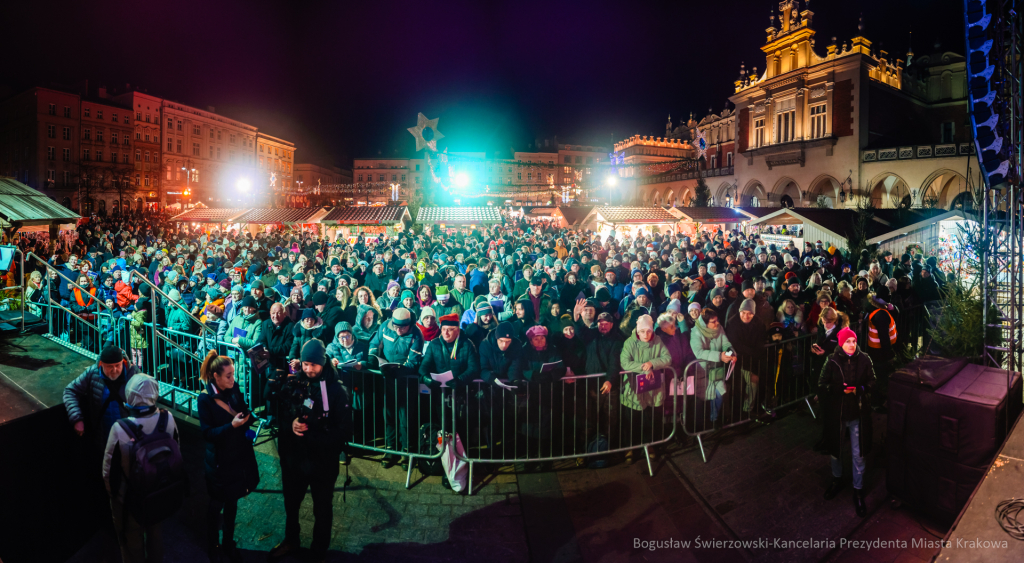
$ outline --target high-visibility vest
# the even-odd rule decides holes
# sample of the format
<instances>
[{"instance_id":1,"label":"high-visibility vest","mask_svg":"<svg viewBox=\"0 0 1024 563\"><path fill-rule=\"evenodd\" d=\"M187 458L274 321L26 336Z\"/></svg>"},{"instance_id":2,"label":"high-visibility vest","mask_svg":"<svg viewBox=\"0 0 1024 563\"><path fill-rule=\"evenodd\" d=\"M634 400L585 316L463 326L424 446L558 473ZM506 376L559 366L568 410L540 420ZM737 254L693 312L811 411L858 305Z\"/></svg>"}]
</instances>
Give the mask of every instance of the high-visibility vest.
<instances>
[{"instance_id":1,"label":"high-visibility vest","mask_svg":"<svg viewBox=\"0 0 1024 563\"><path fill-rule=\"evenodd\" d=\"M897 333L895 323L892 317L887 310L881 309L877 309L868 316L868 347L877 349L881 348L880 340L878 332L875 326L872 322L872 317L879 312L884 312L890 318L889 329L889 339L891 344L895 345L897 341Z\"/></svg>"}]
</instances>

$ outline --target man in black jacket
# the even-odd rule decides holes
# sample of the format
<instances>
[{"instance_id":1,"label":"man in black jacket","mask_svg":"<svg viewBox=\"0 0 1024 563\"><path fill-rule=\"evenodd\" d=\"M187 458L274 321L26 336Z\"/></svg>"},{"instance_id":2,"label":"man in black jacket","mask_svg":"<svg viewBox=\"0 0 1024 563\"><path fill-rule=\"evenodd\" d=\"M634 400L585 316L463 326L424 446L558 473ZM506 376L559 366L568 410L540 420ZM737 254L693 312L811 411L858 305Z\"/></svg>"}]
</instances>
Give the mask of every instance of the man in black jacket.
<instances>
[{"instance_id":1,"label":"man in black jacket","mask_svg":"<svg viewBox=\"0 0 1024 563\"><path fill-rule=\"evenodd\" d=\"M616 448L620 397L618 386L621 380L621 362L620 357L625 339L621 332L615 329L615 318L609 313L601 313L597 319L597 335L586 347L585 373L590 375L603 374L601 378L586 378L576 382L577 405L590 405L590 408L576 407L577 415L587 417L584 422L585 434L581 440L586 446L600 434L607 439L612 448Z\"/></svg>"},{"instance_id":2,"label":"man in black jacket","mask_svg":"<svg viewBox=\"0 0 1024 563\"><path fill-rule=\"evenodd\" d=\"M764 348L766 340L766 328L760 319L756 318L756 302L749 298L741 302L738 315L726 324L726 335L737 355L737 362L742 373L744 389L742 410L753 416L756 411L760 377L764 364ZM783 401L788 394L782 389L775 389ZM791 396L795 398L794 390L790 390ZM734 398L739 394L733 394Z\"/></svg>"},{"instance_id":3,"label":"man in black jacket","mask_svg":"<svg viewBox=\"0 0 1024 563\"><path fill-rule=\"evenodd\" d=\"M277 419L277 408L276 399L272 397L271 388L282 382L283 378L287 376L289 369L287 358L291 350L293 342L293 324L286 312L284 305L275 302L270 309L270 317L262 323L259 342L269 354L269 359L265 375L267 384L263 389L264 395L267 399L266 411L271 418L271 424ZM259 404L258 400L253 402Z\"/></svg>"},{"instance_id":4,"label":"man in black jacket","mask_svg":"<svg viewBox=\"0 0 1024 563\"><path fill-rule=\"evenodd\" d=\"M126 361L120 348L112 346L104 349L101 353L96 364L88 368L64 388L63 399L69 420L78 436L89 435L89 439L97 456L103 451L112 426L121 418L127 416L125 389L128 381L138 372L138 368Z\"/></svg>"},{"instance_id":5,"label":"man in black jacket","mask_svg":"<svg viewBox=\"0 0 1024 563\"><path fill-rule=\"evenodd\" d=\"M286 518L285 539L270 551L268 559L275 562L289 553L298 551L300 540L299 510L307 490L311 490L314 524L310 553L313 561L323 561L330 543L333 514L333 495L339 472L339 458L348 439L351 414L349 400L345 391L339 382L336 370L327 360L323 343L317 339L311 339L303 346L300 356L302 373L295 375L307 388L307 397L302 403L288 405L288 417L278 443Z\"/></svg>"},{"instance_id":6,"label":"man in black jacket","mask_svg":"<svg viewBox=\"0 0 1024 563\"><path fill-rule=\"evenodd\" d=\"M440 384L431 378L431 374L441 374L450 371L454 378L446 384L450 387L459 387L467 385L480 375L479 355L475 346L465 335L460 334L458 314L443 315L439 320L441 338L436 338L429 343L419 368L420 382L435 388L440 388Z\"/></svg>"}]
</instances>

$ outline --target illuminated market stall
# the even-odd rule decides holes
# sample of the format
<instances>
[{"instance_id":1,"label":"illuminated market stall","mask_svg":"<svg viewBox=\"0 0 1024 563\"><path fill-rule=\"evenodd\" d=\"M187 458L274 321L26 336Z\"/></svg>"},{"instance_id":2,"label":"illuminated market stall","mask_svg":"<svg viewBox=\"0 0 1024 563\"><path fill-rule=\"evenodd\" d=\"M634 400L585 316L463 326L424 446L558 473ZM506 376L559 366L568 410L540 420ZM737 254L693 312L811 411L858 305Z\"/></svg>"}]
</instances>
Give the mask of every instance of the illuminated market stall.
<instances>
[{"instance_id":1,"label":"illuminated market stall","mask_svg":"<svg viewBox=\"0 0 1024 563\"><path fill-rule=\"evenodd\" d=\"M418 211L416 222L424 226L424 228L433 227L435 232L439 229L444 232L449 233L476 228L483 228L502 223L502 218L498 209L492 206L462 206L460 207L421 207Z\"/></svg>"},{"instance_id":2,"label":"illuminated market stall","mask_svg":"<svg viewBox=\"0 0 1024 563\"><path fill-rule=\"evenodd\" d=\"M328 214L330 208L316 207L306 208L281 208L277 209L261 208L252 209L233 220L241 225L254 235L258 232L268 232L288 227L297 233L323 234L319 231L321 219Z\"/></svg>"},{"instance_id":3,"label":"illuminated market stall","mask_svg":"<svg viewBox=\"0 0 1024 563\"><path fill-rule=\"evenodd\" d=\"M626 233L635 238L639 233L648 236L654 233L665 234L675 232L681 219L661 207L598 206L593 208L580 223L580 227L599 233L602 238L614 233L616 238L620 238Z\"/></svg>"},{"instance_id":4,"label":"illuminated market stall","mask_svg":"<svg viewBox=\"0 0 1024 563\"><path fill-rule=\"evenodd\" d=\"M397 235L405 229L411 222L411 216L407 206L359 206L357 207L336 207L326 214L320 221L324 225L328 239L332 241L339 237L353 244L360 234L366 237L389 237Z\"/></svg>"}]
</instances>

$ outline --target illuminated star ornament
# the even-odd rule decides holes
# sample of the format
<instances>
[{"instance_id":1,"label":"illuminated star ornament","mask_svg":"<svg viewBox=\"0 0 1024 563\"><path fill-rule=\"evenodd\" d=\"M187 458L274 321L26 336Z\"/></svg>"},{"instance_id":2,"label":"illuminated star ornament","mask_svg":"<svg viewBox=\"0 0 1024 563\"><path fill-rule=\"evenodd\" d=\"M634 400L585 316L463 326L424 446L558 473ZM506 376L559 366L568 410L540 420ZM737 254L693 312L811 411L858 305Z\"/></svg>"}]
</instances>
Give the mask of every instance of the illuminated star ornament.
<instances>
[{"instance_id":1,"label":"illuminated star ornament","mask_svg":"<svg viewBox=\"0 0 1024 563\"><path fill-rule=\"evenodd\" d=\"M707 141L705 132L698 129L694 129L694 135L693 144L697 151L695 157L697 160L704 156L706 159Z\"/></svg>"},{"instance_id":2,"label":"illuminated star ornament","mask_svg":"<svg viewBox=\"0 0 1024 563\"><path fill-rule=\"evenodd\" d=\"M418 113L416 126L407 129L414 137L416 141L416 152L428 147L433 152L437 152L437 141L445 136L437 130L439 118L429 119L422 113Z\"/></svg>"}]
</instances>

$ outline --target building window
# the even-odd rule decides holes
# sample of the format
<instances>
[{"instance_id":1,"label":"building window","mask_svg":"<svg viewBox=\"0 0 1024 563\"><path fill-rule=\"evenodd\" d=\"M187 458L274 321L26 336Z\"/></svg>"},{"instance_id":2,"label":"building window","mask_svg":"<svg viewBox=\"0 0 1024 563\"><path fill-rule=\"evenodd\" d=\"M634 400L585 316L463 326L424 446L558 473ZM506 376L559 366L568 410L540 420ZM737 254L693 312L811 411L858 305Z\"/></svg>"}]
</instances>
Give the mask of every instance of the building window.
<instances>
[{"instance_id":1,"label":"building window","mask_svg":"<svg viewBox=\"0 0 1024 563\"><path fill-rule=\"evenodd\" d=\"M231 134L229 137L229 143L231 144L235 144L236 142L236 138L234 134Z\"/></svg>"},{"instance_id":2,"label":"building window","mask_svg":"<svg viewBox=\"0 0 1024 563\"><path fill-rule=\"evenodd\" d=\"M209 158L211 158L211 160L214 156L214 148L213 146L209 146Z\"/></svg>"},{"instance_id":3,"label":"building window","mask_svg":"<svg viewBox=\"0 0 1024 563\"><path fill-rule=\"evenodd\" d=\"M383 174L379 174L379 181L381 182L385 181L385 175Z\"/></svg>"},{"instance_id":4,"label":"building window","mask_svg":"<svg viewBox=\"0 0 1024 563\"><path fill-rule=\"evenodd\" d=\"M149 187L150 185L150 178L148 174L144 176L144 186Z\"/></svg>"},{"instance_id":5,"label":"building window","mask_svg":"<svg viewBox=\"0 0 1024 563\"><path fill-rule=\"evenodd\" d=\"M56 148L51 146L47 148L47 160L53 161L56 157Z\"/></svg>"},{"instance_id":6,"label":"building window","mask_svg":"<svg viewBox=\"0 0 1024 563\"><path fill-rule=\"evenodd\" d=\"M581 164L582 162L582 157L580 156L575 156L575 163L577 164Z\"/></svg>"},{"instance_id":7,"label":"building window","mask_svg":"<svg viewBox=\"0 0 1024 563\"><path fill-rule=\"evenodd\" d=\"M364 181L363 180L363 175L361 174L360 173L357 177L357 181L360 182Z\"/></svg>"},{"instance_id":8,"label":"building window","mask_svg":"<svg viewBox=\"0 0 1024 563\"><path fill-rule=\"evenodd\" d=\"M200 145L198 142L194 142L193 145L193 156L200 156Z\"/></svg>"},{"instance_id":9,"label":"building window","mask_svg":"<svg viewBox=\"0 0 1024 563\"><path fill-rule=\"evenodd\" d=\"M98 110L97 113L97 118L98 120L102 120L103 118L103 112L102 110Z\"/></svg>"},{"instance_id":10,"label":"building window","mask_svg":"<svg viewBox=\"0 0 1024 563\"><path fill-rule=\"evenodd\" d=\"M179 131L183 131L183 124L182 120L177 120L177 130Z\"/></svg>"},{"instance_id":11,"label":"building window","mask_svg":"<svg viewBox=\"0 0 1024 563\"><path fill-rule=\"evenodd\" d=\"M785 143L795 140L795 97L778 102L775 111L775 117L774 126L776 135L774 141L777 143Z\"/></svg>"},{"instance_id":12,"label":"building window","mask_svg":"<svg viewBox=\"0 0 1024 563\"><path fill-rule=\"evenodd\" d=\"M91 117L91 108L87 107L86 106L83 110L84 117L88 117L87 118Z\"/></svg>"},{"instance_id":13,"label":"building window","mask_svg":"<svg viewBox=\"0 0 1024 563\"><path fill-rule=\"evenodd\" d=\"M216 151L216 159L220 160L221 158L221 149L219 146Z\"/></svg>"},{"instance_id":14,"label":"building window","mask_svg":"<svg viewBox=\"0 0 1024 563\"><path fill-rule=\"evenodd\" d=\"M71 175L70 171L64 171L63 174L63 179L62 184L65 186L69 186L71 183Z\"/></svg>"},{"instance_id":15,"label":"building window","mask_svg":"<svg viewBox=\"0 0 1024 563\"><path fill-rule=\"evenodd\" d=\"M91 140L91 129L87 129L89 128L85 129L84 130L84 139L87 140Z\"/></svg>"},{"instance_id":16,"label":"building window","mask_svg":"<svg viewBox=\"0 0 1024 563\"><path fill-rule=\"evenodd\" d=\"M940 142L944 144L954 142L954 135L955 131L954 126L954 122L945 122L941 124L940 136L941 140Z\"/></svg>"},{"instance_id":17,"label":"building window","mask_svg":"<svg viewBox=\"0 0 1024 563\"><path fill-rule=\"evenodd\" d=\"M826 134L826 103L814 105L810 108L811 128L811 139L823 138Z\"/></svg>"},{"instance_id":18,"label":"building window","mask_svg":"<svg viewBox=\"0 0 1024 563\"><path fill-rule=\"evenodd\" d=\"M392 174L391 179L392 183L393 182L397 181L397 176L396 174Z\"/></svg>"},{"instance_id":19,"label":"building window","mask_svg":"<svg viewBox=\"0 0 1024 563\"><path fill-rule=\"evenodd\" d=\"M63 148L62 151L62 161L66 162L70 162L70 148Z\"/></svg>"},{"instance_id":20,"label":"building window","mask_svg":"<svg viewBox=\"0 0 1024 563\"><path fill-rule=\"evenodd\" d=\"M101 130L97 130L96 135L96 141L99 142L103 142L103 131Z\"/></svg>"},{"instance_id":21,"label":"building window","mask_svg":"<svg viewBox=\"0 0 1024 563\"><path fill-rule=\"evenodd\" d=\"M591 157L586 157L586 164L592 164L593 160L593 158Z\"/></svg>"},{"instance_id":22,"label":"building window","mask_svg":"<svg viewBox=\"0 0 1024 563\"><path fill-rule=\"evenodd\" d=\"M200 127L199 125L194 125L193 128L193 134L195 135L199 135L201 134Z\"/></svg>"},{"instance_id":23,"label":"building window","mask_svg":"<svg viewBox=\"0 0 1024 563\"><path fill-rule=\"evenodd\" d=\"M517 172L517 180L522 180L522 174L521 172Z\"/></svg>"},{"instance_id":24,"label":"building window","mask_svg":"<svg viewBox=\"0 0 1024 563\"><path fill-rule=\"evenodd\" d=\"M55 138L55 126L53 125L47 125L47 137L52 139Z\"/></svg>"},{"instance_id":25,"label":"building window","mask_svg":"<svg viewBox=\"0 0 1024 563\"><path fill-rule=\"evenodd\" d=\"M135 178L135 186L139 186L141 182L141 175L138 173L136 173ZM168 179L170 179L169 176L170 172L168 170Z\"/></svg>"},{"instance_id":26,"label":"building window","mask_svg":"<svg viewBox=\"0 0 1024 563\"><path fill-rule=\"evenodd\" d=\"M123 137L123 143L126 145L130 144L129 143L129 136L126 132Z\"/></svg>"},{"instance_id":27,"label":"building window","mask_svg":"<svg viewBox=\"0 0 1024 563\"><path fill-rule=\"evenodd\" d=\"M734 153L731 152L727 153L727 166L731 168L733 165L733 154Z\"/></svg>"},{"instance_id":28,"label":"building window","mask_svg":"<svg viewBox=\"0 0 1024 563\"><path fill-rule=\"evenodd\" d=\"M406 182L406 175L404 174L402 175L401 176L401 182Z\"/></svg>"},{"instance_id":29,"label":"building window","mask_svg":"<svg viewBox=\"0 0 1024 563\"><path fill-rule=\"evenodd\" d=\"M765 121L764 117L759 119L755 119L754 124L754 148L758 148L764 146L765 136L764 125L765 127Z\"/></svg>"},{"instance_id":30,"label":"building window","mask_svg":"<svg viewBox=\"0 0 1024 563\"><path fill-rule=\"evenodd\" d=\"M63 116L67 118L71 118L71 108L68 106L64 106L63 111Z\"/></svg>"},{"instance_id":31,"label":"building window","mask_svg":"<svg viewBox=\"0 0 1024 563\"><path fill-rule=\"evenodd\" d=\"M142 120L142 116L141 112L136 112L135 115L135 120L141 122ZM149 119L149 114L147 114L147 118L146 120L148 123Z\"/></svg>"},{"instance_id":32,"label":"building window","mask_svg":"<svg viewBox=\"0 0 1024 563\"><path fill-rule=\"evenodd\" d=\"M63 127L62 134L62 139L65 140L70 140L71 138L71 128L69 127Z\"/></svg>"},{"instance_id":33,"label":"building window","mask_svg":"<svg viewBox=\"0 0 1024 563\"><path fill-rule=\"evenodd\" d=\"M83 149L83 161L87 161L91 160L91 158L90 149Z\"/></svg>"},{"instance_id":34,"label":"building window","mask_svg":"<svg viewBox=\"0 0 1024 563\"><path fill-rule=\"evenodd\" d=\"M567 164L571 164L572 160L571 161L571 156L566 155L565 157L564 155L564 163Z\"/></svg>"},{"instance_id":35,"label":"building window","mask_svg":"<svg viewBox=\"0 0 1024 563\"><path fill-rule=\"evenodd\" d=\"M717 167L716 165L717 161L716 159L716 155L712 155L710 159L710 166L712 169Z\"/></svg>"},{"instance_id":36,"label":"building window","mask_svg":"<svg viewBox=\"0 0 1024 563\"><path fill-rule=\"evenodd\" d=\"M177 138L176 143L176 152L181 154L182 150L182 140Z\"/></svg>"},{"instance_id":37,"label":"building window","mask_svg":"<svg viewBox=\"0 0 1024 563\"><path fill-rule=\"evenodd\" d=\"M167 119L167 128L170 130L174 129L173 128L173 118L169 117Z\"/></svg>"},{"instance_id":38,"label":"building window","mask_svg":"<svg viewBox=\"0 0 1024 563\"><path fill-rule=\"evenodd\" d=\"M49 104L48 109L48 114L51 115L56 115L56 105L54 104Z\"/></svg>"},{"instance_id":39,"label":"building window","mask_svg":"<svg viewBox=\"0 0 1024 563\"><path fill-rule=\"evenodd\" d=\"M528 172L528 180L532 181L533 177L533 176L532 172Z\"/></svg>"},{"instance_id":40,"label":"building window","mask_svg":"<svg viewBox=\"0 0 1024 563\"><path fill-rule=\"evenodd\" d=\"M209 131L209 136L211 140L214 139L214 134L215 136L214 130L211 128Z\"/></svg>"},{"instance_id":41,"label":"building window","mask_svg":"<svg viewBox=\"0 0 1024 563\"><path fill-rule=\"evenodd\" d=\"M129 123L130 125L129 116L130 115L125 114L123 120L124 118L124 124L128 125Z\"/></svg>"},{"instance_id":42,"label":"building window","mask_svg":"<svg viewBox=\"0 0 1024 563\"><path fill-rule=\"evenodd\" d=\"M127 153L122 153L122 163L127 164L129 164L129 153L125 152Z\"/></svg>"},{"instance_id":43,"label":"building window","mask_svg":"<svg viewBox=\"0 0 1024 563\"><path fill-rule=\"evenodd\" d=\"M263 144L259 144L259 148L258 146L259 152L264 152L264 146Z\"/></svg>"},{"instance_id":44,"label":"building window","mask_svg":"<svg viewBox=\"0 0 1024 563\"><path fill-rule=\"evenodd\" d=\"M169 164L165 166L165 175L167 180L171 180L172 178L171 165Z\"/></svg>"},{"instance_id":45,"label":"building window","mask_svg":"<svg viewBox=\"0 0 1024 563\"><path fill-rule=\"evenodd\" d=\"M117 163L117 153L115 152L111 152L111 157L110 162L115 163Z\"/></svg>"},{"instance_id":46,"label":"building window","mask_svg":"<svg viewBox=\"0 0 1024 563\"><path fill-rule=\"evenodd\" d=\"M47 180L50 184L55 182L55 170L49 170L48 168L47 173Z\"/></svg>"},{"instance_id":47,"label":"building window","mask_svg":"<svg viewBox=\"0 0 1024 563\"><path fill-rule=\"evenodd\" d=\"M118 115L117 113L113 113L112 116L112 121L115 123L117 123L118 119Z\"/></svg>"},{"instance_id":48,"label":"building window","mask_svg":"<svg viewBox=\"0 0 1024 563\"><path fill-rule=\"evenodd\" d=\"M416 165L415 166L415 171L419 172L420 170L420 165L418 164Z\"/></svg>"},{"instance_id":49,"label":"building window","mask_svg":"<svg viewBox=\"0 0 1024 563\"><path fill-rule=\"evenodd\" d=\"M103 162L103 153L101 150L97 150L96 153L96 159L94 159L98 162Z\"/></svg>"},{"instance_id":50,"label":"building window","mask_svg":"<svg viewBox=\"0 0 1024 563\"><path fill-rule=\"evenodd\" d=\"M141 131L137 131L136 130L135 135L136 140L142 140L142 135Z\"/></svg>"},{"instance_id":51,"label":"building window","mask_svg":"<svg viewBox=\"0 0 1024 563\"><path fill-rule=\"evenodd\" d=\"M222 133L219 129L217 132L217 137L216 137L218 141L221 140L222 140Z\"/></svg>"}]
</instances>

